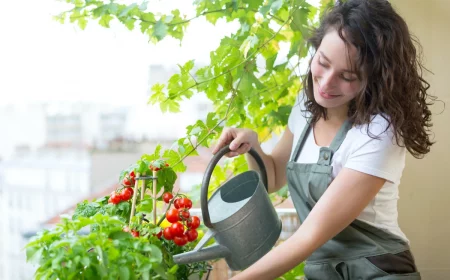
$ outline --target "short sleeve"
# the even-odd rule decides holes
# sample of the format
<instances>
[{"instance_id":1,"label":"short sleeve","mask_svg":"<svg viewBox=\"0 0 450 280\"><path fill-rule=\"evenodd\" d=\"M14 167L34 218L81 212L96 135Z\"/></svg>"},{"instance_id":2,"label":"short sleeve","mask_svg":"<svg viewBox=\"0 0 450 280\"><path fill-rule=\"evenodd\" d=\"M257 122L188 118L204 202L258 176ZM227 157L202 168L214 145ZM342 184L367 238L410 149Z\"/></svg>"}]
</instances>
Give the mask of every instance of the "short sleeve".
<instances>
[{"instance_id":1,"label":"short sleeve","mask_svg":"<svg viewBox=\"0 0 450 280\"><path fill-rule=\"evenodd\" d=\"M304 123L304 118L302 115L302 110L304 110L304 107L302 98L298 94L297 97L293 106L290 114L288 120L288 127L290 131L294 134L298 134L298 129L303 127Z\"/></svg>"},{"instance_id":2,"label":"short sleeve","mask_svg":"<svg viewBox=\"0 0 450 280\"><path fill-rule=\"evenodd\" d=\"M376 116L373 120L369 127L369 134L367 131L367 125L356 128L353 132L357 134L354 143L352 143L352 148L344 167L382 178L395 183L399 183L405 164L406 148L398 145L394 137L392 127L386 130L388 123L382 116Z\"/></svg>"}]
</instances>

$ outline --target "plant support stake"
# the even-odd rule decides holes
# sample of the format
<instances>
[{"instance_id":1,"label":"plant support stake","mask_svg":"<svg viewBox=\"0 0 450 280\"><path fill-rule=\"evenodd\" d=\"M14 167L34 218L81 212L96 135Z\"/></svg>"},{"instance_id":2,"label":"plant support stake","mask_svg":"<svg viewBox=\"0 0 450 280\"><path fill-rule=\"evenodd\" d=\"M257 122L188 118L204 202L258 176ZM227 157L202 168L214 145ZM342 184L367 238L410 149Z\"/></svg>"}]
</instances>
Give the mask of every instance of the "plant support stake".
<instances>
[{"instance_id":1,"label":"plant support stake","mask_svg":"<svg viewBox=\"0 0 450 280\"><path fill-rule=\"evenodd\" d=\"M140 180L135 180L134 190L133 194L133 198L131 212L129 226L131 226L133 216L134 216L136 204L138 189L139 185L138 185ZM138 172L136 175L136 178L139 178L140 176L140 174Z\"/></svg>"},{"instance_id":2,"label":"plant support stake","mask_svg":"<svg viewBox=\"0 0 450 280\"><path fill-rule=\"evenodd\" d=\"M157 194L157 171L154 170L153 173L153 181L152 185L153 189L153 221L156 226L157 220L157 211L156 207L157 197L156 198Z\"/></svg>"}]
</instances>

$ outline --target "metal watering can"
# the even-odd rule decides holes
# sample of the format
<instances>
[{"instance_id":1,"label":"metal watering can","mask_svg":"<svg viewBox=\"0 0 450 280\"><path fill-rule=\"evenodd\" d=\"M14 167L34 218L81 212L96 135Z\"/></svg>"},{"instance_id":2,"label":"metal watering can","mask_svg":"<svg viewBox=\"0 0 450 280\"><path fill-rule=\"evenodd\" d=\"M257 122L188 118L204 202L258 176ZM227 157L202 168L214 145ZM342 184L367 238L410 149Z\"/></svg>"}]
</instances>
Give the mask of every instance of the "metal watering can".
<instances>
[{"instance_id":1,"label":"metal watering can","mask_svg":"<svg viewBox=\"0 0 450 280\"><path fill-rule=\"evenodd\" d=\"M263 161L253 148L249 151L259 166L261 175L253 170L247 171L232 178L219 188L211 197L209 201L207 196L210 179L215 166L224 154L230 152L229 146L224 146L212 159L207 168L203 178L201 189L201 207L204 224L210 229L199 242L193 251L178 254L173 256L174 262L178 264L184 264L223 258L225 259L230 269L235 270L242 270L253 264L271 250L278 239L281 232L281 222L269 198L267 190L267 174ZM204 248L205 244L213 237L217 243Z\"/></svg>"}]
</instances>

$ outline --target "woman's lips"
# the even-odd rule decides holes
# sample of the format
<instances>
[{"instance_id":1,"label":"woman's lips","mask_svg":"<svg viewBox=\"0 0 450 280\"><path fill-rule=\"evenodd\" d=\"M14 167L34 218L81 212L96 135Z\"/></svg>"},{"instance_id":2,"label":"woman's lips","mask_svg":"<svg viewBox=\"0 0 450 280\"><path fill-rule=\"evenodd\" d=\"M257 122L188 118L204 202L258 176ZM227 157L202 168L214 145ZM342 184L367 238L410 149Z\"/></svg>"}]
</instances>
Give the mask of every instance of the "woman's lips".
<instances>
[{"instance_id":1,"label":"woman's lips","mask_svg":"<svg viewBox=\"0 0 450 280\"><path fill-rule=\"evenodd\" d=\"M327 99L333 99L339 97L339 95L331 95L320 90L319 89L319 94L320 94L322 98Z\"/></svg>"},{"instance_id":2,"label":"woman's lips","mask_svg":"<svg viewBox=\"0 0 450 280\"><path fill-rule=\"evenodd\" d=\"M338 97L341 95L332 95L325 92L321 90L320 84L318 83L317 82L318 86L318 90L321 97L325 99L333 99Z\"/></svg>"}]
</instances>

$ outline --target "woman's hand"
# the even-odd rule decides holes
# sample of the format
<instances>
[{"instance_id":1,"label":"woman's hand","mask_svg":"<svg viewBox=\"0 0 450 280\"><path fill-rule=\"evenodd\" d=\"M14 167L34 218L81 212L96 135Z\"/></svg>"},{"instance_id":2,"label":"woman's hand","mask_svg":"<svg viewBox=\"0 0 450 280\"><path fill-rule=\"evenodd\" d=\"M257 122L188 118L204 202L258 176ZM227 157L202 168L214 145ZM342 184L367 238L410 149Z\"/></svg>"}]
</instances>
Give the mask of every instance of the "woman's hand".
<instances>
[{"instance_id":1,"label":"woman's hand","mask_svg":"<svg viewBox=\"0 0 450 280\"><path fill-rule=\"evenodd\" d=\"M211 153L216 154L220 149L229 144L230 152L225 155L228 157L234 157L243 154L247 153L250 149L250 148L254 147L258 145L258 136L256 132L250 129L234 128L224 128L222 133L215 147Z\"/></svg>"}]
</instances>

